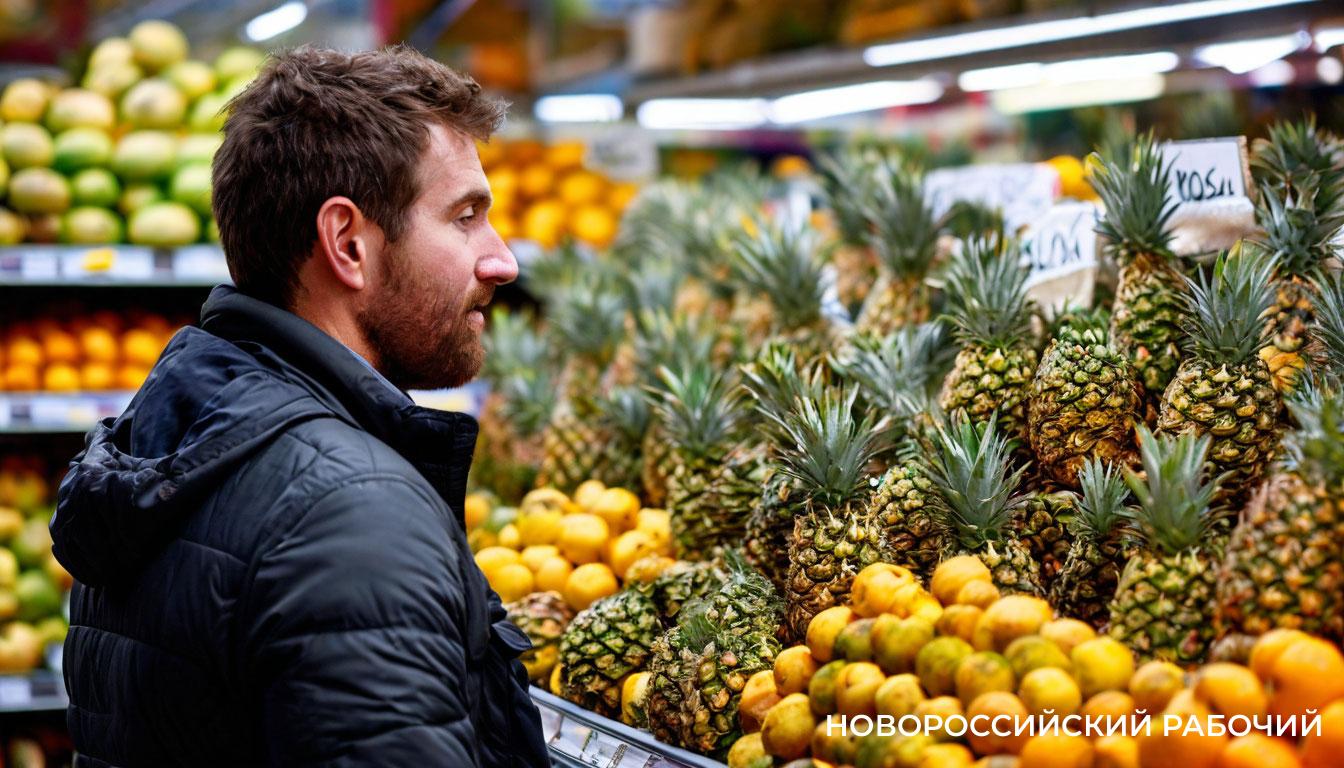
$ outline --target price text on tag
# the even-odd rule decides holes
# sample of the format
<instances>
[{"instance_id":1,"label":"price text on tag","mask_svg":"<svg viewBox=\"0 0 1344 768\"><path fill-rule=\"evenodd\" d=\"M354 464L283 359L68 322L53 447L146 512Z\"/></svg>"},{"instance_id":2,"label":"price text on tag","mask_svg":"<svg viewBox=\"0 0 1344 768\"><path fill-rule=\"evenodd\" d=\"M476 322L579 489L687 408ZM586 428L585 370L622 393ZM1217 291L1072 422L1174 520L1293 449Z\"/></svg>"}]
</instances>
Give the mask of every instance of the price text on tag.
<instances>
[{"instance_id":1,"label":"price text on tag","mask_svg":"<svg viewBox=\"0 0 1344 768\"><path fill-rule=\"evenodd\" d=\"M1181 204L1247 196L1248 160L1244 136L1216 139L1172 142L1161 145L1161 150L1170 167L1170 195Z\"/></svg>"},{"instance_id":2,"label":"price text on tag","mask_svg":"<svg viewBox=\"0 0 1344 768\"><path fill-rule=\"evenodd\" d=\"M1006 225L1011 231L1030 224L1046 212L1054 202L1060 181L1058 172L1049 166L1041 163L1016 163L939 169L929 172L925 178L925 194L935 216L942 216L958 201L974 202L1002 211Z\"/></svg>"},{"instance_id":3,"label":"price text on tag","mask_svg":"<svg viewBox=\"0 0 1344 768\"><path fill-rule=\"evenodd\" d=\"M1027 230L1023 237L1023 261L1031 270L1030 282L1035 282L1045 278L1090 267L1096 264L1097 236L1095 229L1099 213L1097 206L1089 202L1064 202L1053 207Z\"/></svg>"}]
</instances>

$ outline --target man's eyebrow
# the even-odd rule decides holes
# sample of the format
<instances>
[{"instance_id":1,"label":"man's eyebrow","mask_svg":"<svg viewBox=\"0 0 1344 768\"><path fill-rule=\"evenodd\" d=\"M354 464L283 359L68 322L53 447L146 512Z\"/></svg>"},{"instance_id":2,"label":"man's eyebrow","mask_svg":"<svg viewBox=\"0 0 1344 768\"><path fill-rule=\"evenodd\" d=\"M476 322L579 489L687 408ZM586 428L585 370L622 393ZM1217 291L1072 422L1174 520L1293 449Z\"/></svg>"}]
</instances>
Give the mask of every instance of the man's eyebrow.
<instances>
[{"instance_id":1,"label":"man's eyebrow","mask_svg":"<svg viewBox=\"0 0 1344 768\"><path fill-rule=\"evenodd\" d=\"M489 190L484 188L477 188L465 192L451 203L448 207L451 211L468 206L476 206L486 204L492 202L492 196Z\"/></svg>"}]
</instances>

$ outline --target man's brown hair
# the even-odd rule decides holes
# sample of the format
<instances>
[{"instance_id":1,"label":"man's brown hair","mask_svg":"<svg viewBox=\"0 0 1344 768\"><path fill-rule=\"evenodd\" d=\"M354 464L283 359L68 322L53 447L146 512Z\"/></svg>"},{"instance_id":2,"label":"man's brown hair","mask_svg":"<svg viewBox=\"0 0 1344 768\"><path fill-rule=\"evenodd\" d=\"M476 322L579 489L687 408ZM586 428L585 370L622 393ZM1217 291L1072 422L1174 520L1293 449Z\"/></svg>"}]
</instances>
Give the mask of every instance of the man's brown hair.
<instances>
[{"instance_id":1,"label":"man's brown hair","mask_svg":"<svg viewBox=\"0 0 1344 768\"><path fill-rule=\"evenodd\" d=\"M316 214L325 201L334 196L348 196L368 218L379 225L390 243L403 233L407 209L418 196L416 166L428 142L428 125L438 122L479 140L486 140L502 122L506 105L482 94L477 82L405 46L396 46L377 51L350 53L307 46L272 56L252 83L230 103L223 143L213 160L213 208L232 279L242 292L286 308L292 303L298 270L316 240Z\"/></svg>"}]
</instances>

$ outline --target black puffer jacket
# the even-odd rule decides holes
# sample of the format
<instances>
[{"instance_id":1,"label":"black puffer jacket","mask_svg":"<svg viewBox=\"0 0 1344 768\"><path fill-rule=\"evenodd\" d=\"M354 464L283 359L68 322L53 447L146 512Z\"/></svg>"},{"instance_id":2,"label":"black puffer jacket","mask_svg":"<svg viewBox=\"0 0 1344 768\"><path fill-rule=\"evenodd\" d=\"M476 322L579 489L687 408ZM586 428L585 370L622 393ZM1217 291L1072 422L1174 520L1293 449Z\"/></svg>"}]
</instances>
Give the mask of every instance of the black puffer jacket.
<instances>
[{"instance_id":1,"label":"black puffer jacket","mask_svg":"<svg viewBox=\"0 0 1344 768\"><path fill-rule=\"evenodd\" d=\"M461 519L466 477L478 427L470 417L418 408L332 338L290 313L219 287L202 310L202 326L177 333L123 417L96 427L63 483L52 529L57 557L77 579L63 664L71 702L67 720L84 766L547 766L538 713L526 694L526 675L516 657L529 643L513 626L472 560Z\"/></svg>"}]
</instances>

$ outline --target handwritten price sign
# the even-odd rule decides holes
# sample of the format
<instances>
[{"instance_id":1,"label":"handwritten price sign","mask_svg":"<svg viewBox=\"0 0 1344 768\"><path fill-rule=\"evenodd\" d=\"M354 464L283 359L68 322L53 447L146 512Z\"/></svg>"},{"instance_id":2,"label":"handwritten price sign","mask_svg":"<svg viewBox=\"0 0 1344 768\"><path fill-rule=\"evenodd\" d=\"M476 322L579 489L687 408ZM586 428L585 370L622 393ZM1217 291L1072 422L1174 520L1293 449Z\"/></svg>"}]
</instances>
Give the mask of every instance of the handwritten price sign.
<instances>
[{"instance_id":1,"label":"handwritten price sign","mask_svg":"<svg viewBox=\"0 0 1344 768\"><path fill-rule=\"evenodd\" d=\"M942 216L956 202L965 200L1001 210L1007 227L1011 231L1030 224L1046 213L1054 202L1060 182L1058 173L1048 165L1039 163L1019 163L960 167L934 170L925 176L925 193L935 216Z\"/></svg>"},{"instance_id":2,"label":"handwritten price sign","mask_svg":"<svg viewBox=\"0 0 1344 768\"><path fill-rule=\"evenodd\" d=\"M1182 204L1247 197L1248 161L1244 136L1204 140L1172 142L1162 145L1163 156L1171 165L1170 194Z\"/></svg>"},{"instance_id":3,"label":"handwritten price sign","mask_svg":"<svg viewBox=\"0 0 1344 768\"><path fill-rule=\"evenodd\" d=\"M1023 237L1023 259L1031 268L1030 285L1056 276L1095 266L1097 262L1097 237L1095 229L1099 214L1097 206L1090 202L1065 202L1054 206L1027 230Z\"/></svg>"}]
</instances>

